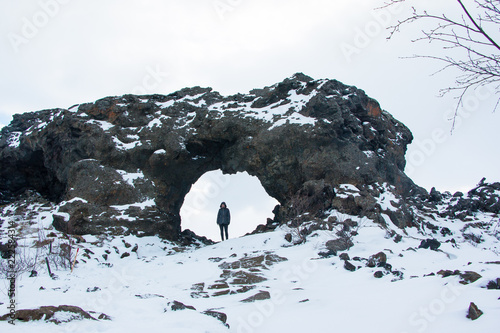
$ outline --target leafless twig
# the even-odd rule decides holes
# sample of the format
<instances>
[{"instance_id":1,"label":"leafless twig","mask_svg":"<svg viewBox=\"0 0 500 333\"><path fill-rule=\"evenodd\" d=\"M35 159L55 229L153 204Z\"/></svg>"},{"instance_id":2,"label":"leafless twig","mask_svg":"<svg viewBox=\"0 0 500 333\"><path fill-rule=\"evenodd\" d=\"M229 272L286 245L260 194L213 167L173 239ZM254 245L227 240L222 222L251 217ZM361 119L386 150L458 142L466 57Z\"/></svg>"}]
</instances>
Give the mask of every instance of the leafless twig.
<instances>
[{"instance_id":1,"label":"leafless twig","mask_svg":"<svg viewBox=\"0 0 500 333\"><path fill-rule=\"evenodd\" d=\"M389 40L405 25L424 20L432 21L435 25L427 30L423 30L421 37L415 38L412 42L426 41L430 43L439 43L444 51L438 55L414 55L410 58L424 58L437 60L445 64L439 72L449 69L457 69L460 74L456 77L454 85L440 90L441 95L453 92L458 92L456 107L451 130L455 129L455 122L465 94L472 89L476 89L486 86L492 86L494 90L498 92L500 85L500 46L497 38L500 25L500 0L474 0L478 14L473 15L470 7L466 6L462 0L455 0L462 13L459 17L452 17L446 14L436 14L412 7L412 13L406 18L389 27ZM384 8L405 2L407 0L390 0L385 2L381 8ZM460 53L451 53L450 50L463 51ZM497 109L499 98L494 109Z\"/></svg>"}]
</instances>

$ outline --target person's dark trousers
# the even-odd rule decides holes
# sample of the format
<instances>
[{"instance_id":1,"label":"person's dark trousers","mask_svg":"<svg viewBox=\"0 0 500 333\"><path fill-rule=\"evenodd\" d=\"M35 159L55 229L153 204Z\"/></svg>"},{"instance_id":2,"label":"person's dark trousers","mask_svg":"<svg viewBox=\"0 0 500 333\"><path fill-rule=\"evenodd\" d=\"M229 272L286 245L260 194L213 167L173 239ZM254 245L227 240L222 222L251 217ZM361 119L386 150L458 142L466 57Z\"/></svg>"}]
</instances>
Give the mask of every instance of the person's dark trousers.
<instances>
[{"instance_id":1,"label":"person's dark trousers","mask_svg":"<svg viewBox=\"0 0 500 333\"><path fill-rule=\"evenodd\" d=\"M224 240L224 232L225 230L226 241L228 238L228 225L219 225L221 234L221 238L223 242Z\"/></svg>"}]
</instances>

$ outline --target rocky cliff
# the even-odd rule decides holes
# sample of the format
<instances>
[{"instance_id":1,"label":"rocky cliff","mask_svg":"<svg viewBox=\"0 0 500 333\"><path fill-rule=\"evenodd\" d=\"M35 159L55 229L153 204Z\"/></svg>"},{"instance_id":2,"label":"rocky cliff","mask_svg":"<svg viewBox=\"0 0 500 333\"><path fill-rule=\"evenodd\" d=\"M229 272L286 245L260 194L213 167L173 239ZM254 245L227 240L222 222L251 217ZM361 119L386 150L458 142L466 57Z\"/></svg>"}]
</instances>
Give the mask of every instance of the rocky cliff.
<instances>
[{"instance_id":1,"label":"rocky cliff","mask_svg":"<svg viewBox=\"0 0 500 333\"><path fill-rule=\"evenodd\" d=\"M382 222L384 213L399 227L413 224L413 218L406 204L406 197L427 194L404 174L406 148L413 138L410 131L361 90L334 80L315 80L302 74L297 74L280 83L244 94L225 97L209 88L188 88L166 95L106 97L93 103L76 105L68 109L55 109L16 115L10 125L2 129L0 136L0 200L5 204L31 189L60 206L53 223L58 229L76 234L96 234L106 232L146 235L157 234L171 240L178 239L181 229L179 212L185 196L198 178L208 171L220 169L229 174L244 171L258 177L267 193L280 202L273 224L307 211L318 216L332 207L351 214L368 216ZM385 192L390 192L396 200L384 202Z\"/></svg>"}]
</instances>

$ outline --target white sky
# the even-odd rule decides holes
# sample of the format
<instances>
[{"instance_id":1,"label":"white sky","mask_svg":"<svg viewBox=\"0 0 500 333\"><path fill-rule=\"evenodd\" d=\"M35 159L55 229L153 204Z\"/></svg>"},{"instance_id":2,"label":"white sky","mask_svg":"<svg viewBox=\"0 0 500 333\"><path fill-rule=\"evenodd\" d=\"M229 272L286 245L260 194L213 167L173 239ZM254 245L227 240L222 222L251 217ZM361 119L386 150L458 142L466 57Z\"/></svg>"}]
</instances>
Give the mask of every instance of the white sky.
<instances>
[{"instance_id":1,"label":"white sky","mask_svg":"<svg viewBox=\"0 0 500 333\"><path fill-rule=\"evenodd\" d=\"M411 129L416 139L407 153L409 173L416 183L428 189L434 185L440 190L468 190L484 176L490 181L499 181L498 166L500 158L498 145L500 133L497 129L500 115L492 112L497 98L490 92L469 98L470 105L459 118L459 124L451 137L449 115L455 106L453 96L437 97L439 89L453 84L454 73L446 72L430 77L441 65L430 60L400 59L417 53L424 54L440 51L437 45L415 44L408 41L423 27L416 25L408 26L391 41L387 41L385 27L405 17L405 7L394 13L374 11L384 0L174 0L170 1L154 0L139 1L123 0L26 0L21 1L3 1L0 5L0 124L6 125L10 122L12 114L56 107L68 107L77 103L92 101L106 96L130 93L169 93L187 86L209 86L223 94L244 93L250 90L279 82L297 72L302 72L316 79L327 78L336 79L364 90L387 110ZM458 9L456 0L420 0L408 2L453 16ZM437 130L439 140L431 140Z\"/></svg>"}]
</instances>

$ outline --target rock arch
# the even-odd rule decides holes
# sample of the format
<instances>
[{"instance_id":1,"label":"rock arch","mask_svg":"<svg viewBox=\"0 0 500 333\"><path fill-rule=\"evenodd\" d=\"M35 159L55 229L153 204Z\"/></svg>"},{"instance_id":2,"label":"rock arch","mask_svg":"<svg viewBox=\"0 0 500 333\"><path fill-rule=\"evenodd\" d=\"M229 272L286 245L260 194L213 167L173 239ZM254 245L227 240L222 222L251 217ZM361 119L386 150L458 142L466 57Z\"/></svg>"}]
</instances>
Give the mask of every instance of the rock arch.
<instances>
[{"instance_id":1,"label":"rock arch","mask_svg":"<svg viewBox=\"0 0 500 333\"><path fill-rule=\"evenodd\" d=\"M350 184L362 189L373 184L387 184L403 197L412 191L419 190L404 173L406 147L412 140L411 132L362 91L334 80L315 80L302 74L297 74L280 83L245 94L224 97L208 88L186 88L169 95L161 95L108 97L95 102L75 106L69 109L57 109L17 116L11 125L3 129L0 141L0 159L2 163L0 191L4 199L28 188L34 188L46 196L56 197L60 202L60 214L55 215L54 225L75 233L130 232L142 235L157 234L174 241L180 234L180 210L185 196L200 176L209 171L219 169L228 174L245 171L259 179L267 193L279 201L283 209L276 212L276 221L282 221L292 201L299 197L307 198L316 211L323 211L333 206L353 212L381 209L370 203L335 200L335 188L342 184ZM34 151L40 152L45 175L58 187L40 186L35 177L28 178L23 161Z\"/></svg>"}]
</instances>

